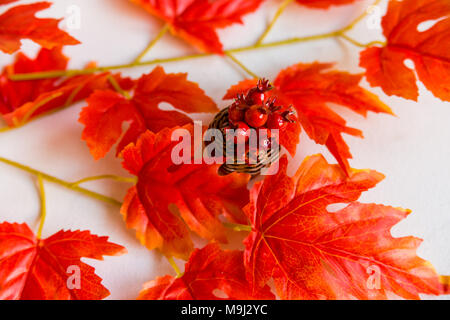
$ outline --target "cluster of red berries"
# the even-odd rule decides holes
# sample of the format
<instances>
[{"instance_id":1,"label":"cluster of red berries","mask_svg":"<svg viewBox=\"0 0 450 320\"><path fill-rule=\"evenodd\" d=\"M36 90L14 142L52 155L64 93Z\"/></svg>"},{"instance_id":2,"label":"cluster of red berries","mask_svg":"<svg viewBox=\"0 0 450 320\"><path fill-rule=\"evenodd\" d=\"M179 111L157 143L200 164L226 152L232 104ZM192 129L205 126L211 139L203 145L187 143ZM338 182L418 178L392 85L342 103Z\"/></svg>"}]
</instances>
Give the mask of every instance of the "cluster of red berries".
<instances>
[{"instance_id":1,"label":"cluster of red berries","mask_svg":"<svg viewBox=\"0 0 450 320\"><path fill-rule=\"evenodd\" d=\"M229 127L224 129L232 129L236 130L238 136L243 136L246 142L250 135L250 128L259 129L273 129L284 130L288 122L293 122L292 116L293 114L292 107L285 110L280 106L277 106L275 98L268 97L268 92L273 89L268 80L260 79L256 87L249 90L246 95L239 94L234 103L228 108ZM270 131L267 132L270 136Z\"/></svg>"}]
</instances>

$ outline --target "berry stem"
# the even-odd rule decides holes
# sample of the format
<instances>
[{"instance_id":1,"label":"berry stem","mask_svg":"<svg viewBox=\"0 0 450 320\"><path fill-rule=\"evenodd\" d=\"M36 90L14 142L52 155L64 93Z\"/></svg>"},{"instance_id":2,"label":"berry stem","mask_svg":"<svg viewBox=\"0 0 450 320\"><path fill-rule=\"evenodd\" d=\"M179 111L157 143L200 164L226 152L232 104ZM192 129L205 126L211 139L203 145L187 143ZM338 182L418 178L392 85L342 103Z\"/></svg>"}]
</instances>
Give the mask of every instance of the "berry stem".
<instances>
[{"instance_id":1,"label":"berry stem","mask_svg":"<svg viewBox=\"0 0 450 320\"><path fill-rule=\"evenodd\" d=\"M352 29L360 22L369 14L368 10L366 9L363 13L354 20L348 25L342 29L341 29L339 33L342 34ZM373 4L370 6L376 6L382 1L380 0L375 0Z\"/></svg>"},{"instance_id":2,"label":"berry stem","mask_svg":"<svg viewBox=\"0 0 450 320\"><path fill-rule=\"evenodd\" d=\"M137 63L133 63L92 68L80 69L60 70L15 74L9 75L9 80L16 81L36 80L62 77L70 77L78 75L92 74L99 72L105 72L123 69L128 69L143 66L182 61L202 58L214 55L209 53L201 53L197 54L189 55L179 57L159 59L155 59L148 61L144 61ZM255 45L248 46L227 50L226 49L225 54L230 54L268 48L275 47L297 43L312 41L339 36L340 32L333 32L317 35L271 42Z\"/></svg>"},{"instance_id":3,"label":"berry stem","mask_svg":"<svg viewBox=\"0 0 450 320\"><path fill-rule=\"evenodd\" d=\"M53 94L50 96L39 102L30 109L21 120L20 123L17 123L17 118L16 120L14 117L13 122L16 122L15 125L17 126L21 126L25 124L34 113L35 112L41 107L48 103L49 102L59 97L63 94L62 92L58 92L54 94Z\"/></svg>"},{"instance_id":4,"label":"berry stem","mask_svg":"<svg viewBox=\"0 0 450 320\"><path fill-rule=\"evenodd\" d=\"M108 78L108 80L116 91L125 97L126 99L130 100L131 98L130 94L126 91L121 88L119 84L116 80L112 75L109 75Z\"/></svg>"},{"instance_id":5,"label":"berry stem","mask_svg":"<svg viewBox=\"0 0 450 320\"><path fill-rule=\"evenodd\" d=\"M295 0L284 0L279 7L274 17L264 32L261 36L257 41L256 43L257 45L261 44L273 28L276 23L289 4L290 4Z\"/></svg>"},{"instance_id":6,"label":"berry stem","mask_svg":"<svg viewBox=\"0 0 450 320\"><path fill-rule=\"evenodd\" d=\"M150 51L157 43L169 30L169 25L167 24L165 24L158 34L149 44L133 62L134 64L138 63L142 62L141 61Z\"/></svg>"},{"instance_id":7,"label":"berry stem","mask_svg":"<svg viewBox=\"0 0 450 320\"><path fill-rule=\"evenodd\" d=\"M244 231L246 232L250 232L252 231L252 227L248 225L239 224L224 222L226 223L223 223L224 226L238 232Z\"/></svg>"},{"instance_id":8,"label":"berry stem","mask_svg":"<svg viewBox=\"0 0 450 320\"><path fill-rule=\"evenodd\" d=\"M166 256L166 258L169 263L176 273L177 278L179 278L183 275L182 273L175 262L173 258L173 257Z\"/></svg>"},{"instance_id":9,"label":"berry stem","mask_svg":"<svg viewBox=\"0 0 450 320\"><path fill-rule=\"evenodd\" d=\"M380 41L373 41L366 44L364 44L350 37L345 34L341 34L339 37L346 40L356 46L363 48L366 48L376 45L386 46L386 42Z\"/></svg>"},{"instance_id":10,"label":"berry stem","mask_svg":"<svg viewBox=\"0 0 450 320\"><path fill-rule=\"evenodd\" d=\"M196 54L172 58L157 59L136 63L132 63L91 68L82 69L60 70L26 73L17 74L9 75L9 79L15 81L36 80L53 78L62 77L70 77L78 75L82 75L91 74L99 72L105 72L117 70L122 69L126 69L143 66L172 62L187 60L209 56L213 54L202 53L200 54Z\"/></svg>"},{"instance_id":11,"label":"berry stem","mask_svg":"<svg viewBox=\"0 0 450 320\"><path fill-rule=\"evenodd\" d=\"M36 235L37 239L41 238L44 225L46 217L46 195L44 185L43 176L40 174L37 175L38 179L38 183L40 196L41 210L41 215L39 227Z\"/></svg>"},{"instance_id":12,"label":"berry stem","mask_svg":"<svg viewBox=\"0 0 450 320\"><path fill-rule=\"evenodd\" d=\"M60 185L71 190L100 201L102 201L119 207L123 204L121 202L113 198L108 197L90 190L80 187L71 183L50 175L40 171L14 161L1 157L0 158L0 162L4 163L39 177L40 175L42 179L49 182Z\"/></svg>"},{"instance_id":13,"label":"berry stem","mask_svg":"<svg viewBox=\"0 0 450 320\"><path fill-rule=\"evenodd\" d=\"M226 55L237 65L249 75L254 78L259 78L257 79L261 78L249 69L239 60L232 54L228 52L226 52Z\"/></svg>"},{"instance_id":14,"label":"berry stem","mask_svg":"<svg viewBox=\"0 0 450 320\"><path fill-rule=\"evenodd\" d=\"M99 175L97 176L87 177L79 180L70 184L73 186L78 186L84 183L93 181L102 180L108 179L120 182L128 183L132 183L133 184L137 183L137 179L132 177L125 177L114 175Z\"/></svg>"}]
</instances>

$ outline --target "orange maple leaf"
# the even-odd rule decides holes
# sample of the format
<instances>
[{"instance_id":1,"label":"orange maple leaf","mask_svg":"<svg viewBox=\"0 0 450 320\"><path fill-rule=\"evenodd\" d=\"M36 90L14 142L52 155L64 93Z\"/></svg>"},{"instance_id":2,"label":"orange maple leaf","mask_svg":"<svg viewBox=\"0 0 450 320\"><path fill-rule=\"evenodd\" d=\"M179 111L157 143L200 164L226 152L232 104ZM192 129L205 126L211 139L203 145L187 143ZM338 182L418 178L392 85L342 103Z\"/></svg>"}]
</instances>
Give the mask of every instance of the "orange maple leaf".
<instances>
[{"instance_id":1,"label":"orange maple leaf","mask_svg":"<svg viewBox=\"0 0 450 320\"><path fill-rule=\"evenodd\" d=\"M167 128L162 130L156 134L148 131L141 135L137 143L129 145L122 152L124 167L138 178L137 186L129 191L122 208L122 212L129 227L134 228L140 241L150 249L160 248L165 254L187 259L194 247L188 230L192 230L205 239L226 242L226 233L225 228L219 219L219 215L223 215L233 222L247 223L241 208L248 203L248 193L247 186L250 175L234 173L223 177L216 174L220 165L194 164L185 164L175 165L172 160L173 148L180 142L171 140L173 132L178 129L184 129L187 134L193 135L194 130L192 124L183 127Z\"/></svg>"},{"instance_id":2,"label":"orange maple leaf","mask_svg":"<svg viewBox=\"0 0 450 320\"><path fill-rule=\"evenodd\" d=\"M49 8L52 4L48 2L39 2L37 3L16 6L8 10L0 16L0 50L6 53L11 54L20 49L21 43L21 39L29 39L48 49L51 49L58 46L79 44L80 42L75 39L65 32L58 28L58 24L60 20L48 18L42 19L34 16L39 11ZM1 4L13 2L14 1L6 1Z\"/></svg>"},{"instance_id":3,"label":"orange maple leaf","mask_svg":"<svg viewBox=\"0 0 450 320\"><path fill-rule=\"evenodd\" d=\"M297 111L297 118L309 137L319 144L325 145L337 160L344 170L349 171L350 167L348 161L352 156L347 145L343 139L342 134L346 133L354 136L362 137L362 131L347 126L345 120L329 107L330 103L346 107L362 116L366 116L368 111L392 114L391 109L381 101L376 95L362 88L359 84L362 78L359 74L354 75L344 72L329 70L333 64L314 63L305 65L300 63L283 70L274 81L274 89L269 92L272 97L276 97L278 103L286 106L293 105ZM254 86L257 80L253 79L244 81L230 88L223 99L233 99L240 93L244 93ZM284 139L280 136L281 145L285 145L284 141L291 143L287 148L292 154L299 140L298 136L294 137L294 132L298 133L298 129L292 128L287 131L288 137Z\"/></svg>"},{"instance_id":4,"label":"orange maple leaf","mask_svg":"<svg viewBox=\"0 0 450 320\"><path fill-rule=\"evenodd\" d=\"M213 1L205 0L176 0L172 1L156 0L131 0L152 14L167 22L172 33L182 38L203 51L218 53L223 53L222 45L215 29L226 27L235 23L242 23L242 17L247 14L255 11L261 4L265 0L217 0Z\"/></svg>"},{"instance_id":5,"label":"orange maple leaf","mask_svg":"<svg viewBox=\"0 0 450 320\"><path fill-rule=\"evenodd\" d=\"M157 132L167 127L181 126L192 122L192 119L180 111L187 113L214 113L218 111L215 102L205 94L203 90L195 83L187 80L187 74L165 74L163 67L156 67L150 74L144 75L138 80L134 94L131 99L127 99L123 95L113 91L97 91L87 99L88 105L81 112L79 121L86 126L81 137L87 144L92 154L96 160L104 156L121 137L123 122L130 122L130 127L121 140L117 148L117 154L130 143L135 142L140 135L148 129ZM161 110L158 105L163 102L169 103L179 111Z\"/></svg>"},{"instance_id":6,"label":"orange maple leaf","mask_svg":"<svg viewBox=\"0 0 450 320\"><path fill-rule=\"evenodd\" d=\"M95 269L81 261L81 257L102 260L104 255L115 256L127 252L124 247L107 241L108 237L100 237L93 235L88 231L61 231L44 240L38 239L26 224L12 224L5 222L0 225L0 300L93 300L102 299L108 296L109 292L101 283L102 279L94 273ZM73 274L74 267L79 268L80 282L80 287L68 288L69 277Z\"/></svg>"},{"instance_id":7,"label":"orange maple leaf","mask_svg":"<svg viewBox=\"0 0 450 320\"><path fill-rule=\"evenodd\" d=\"M382 47L372 47L365 50L361 53L360 65L366 69L366 76L371 86L380 86L387 95L395 95L417 101L419 93L416 81L416 73L405 65L405 60L409 59L414 62L414 67L418 77L429 90L437 97L444 101L450 101L450 44L448 40L450 36L450 2L446 0L406 0L402 1L390 1L388 10L382 21L383 31L388 43ZM432 26L425 30L419 30L419 26L425 22L435 22Z\"/></svg>"},{"instance_id":8,"label":"orange maple leaf","mask_svg":"<svg viewBox=\"0 0 450 320\"><path fill-rule=\"evenodd\" d=\"M234 300L251 300L262 299L266 300L275 298L267 286L254 292L248 283L245 277L245 271L243 263L243 252L239 251L221 250L219 246L213 243L208 245L202 249L197 249L193 252L185 266L185 271L182 277L176 278L169 276L160 277L145 284L138 298L140 300L223 300L227 299Z\"/></svg>"},{"instance_id":9,"label":"orange maple leaf","mask_svg":"<svg viewBox=\"0 0 450 320\"><path fill-rule=\"evenodd\" d=\"M393 238L390 233L390 229L409 214L408 210L373 204L364 204L355 202L363 192L373 187L384 178L382 174L369 170L352 170L348 178L337 165L329 165L322 156L313 156L306 159L292 178L287 175L287 159L282 158L278 174L268 177L252 189L250 195L250 203L244 210L252 222L253 231L246 240L245 264L247 269L247 277L253 286L260 287L273 277L278 295L283 299L387 299L392 294L409 299L419 299L419 293L438 295L441 291L438 276L428 262L424 261L415 254L421 240L413 237ZM345 208L334 211L329 207L334 204L348 204Z\"/></svg>"}]
</instances>

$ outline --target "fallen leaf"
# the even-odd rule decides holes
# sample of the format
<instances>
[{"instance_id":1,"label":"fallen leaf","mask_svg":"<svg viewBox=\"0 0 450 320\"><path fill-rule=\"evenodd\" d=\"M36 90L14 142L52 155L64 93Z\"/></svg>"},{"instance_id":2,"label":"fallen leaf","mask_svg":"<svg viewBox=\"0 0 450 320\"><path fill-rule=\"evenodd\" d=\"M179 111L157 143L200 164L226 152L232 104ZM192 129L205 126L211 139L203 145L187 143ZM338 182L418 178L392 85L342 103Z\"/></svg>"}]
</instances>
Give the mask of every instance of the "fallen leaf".
<instances>
[{"instance_id":1,"label":"fallen leaf","mask_svg":"<svg viewBox=\"0 0 450 320\"><path fill-rule=\"evenodd\" d=\"M276 175L269 176L250 191L250 203L244 210L251 221L253 230L246 240L245 262L248 281L258 289L273 278L278 295L283 299L386 299L394 295L409 299L419 299L419 293L436 295L440 293L439 278L430 264L416 255L416 250L422 241L414 237L393 238L389 230L409 214L408 210L373 204L364 204L356 202L362 192L374 187L384 177L379 173L369 170L351 170L348 177L337 165L329 165L321 155L307 158L292 178L287 175L287 158L281 160L279 170ZM331 205L347 205L342 209L332 209Z\"/></svg>"},{"instance_id":2,"label":"fallen leaf","mask_svg":"<svg viewBox=\"0 0 450 320\"><path fill-rule=\"evenodd\" d=\"M325 145L337 160L343 169L348 172L350 168L348 161L352 156L342 136L343 133L355 136L362 137L362 131L347 126L345 120L329 106L335 104L349 109L362 116L366 116L368 111L392 114L391 109L386 105L374 94L366 90L359 85L362 75L330 70L332 64L317 63L307 64L300 63L292 66L280 72L274 83L274 89L269 92L272 97L276 97L279 104L286 106L293 105L297 112L297 117L301 125L310 138L319 144ZM244 81L230 88L223 99L234 99L238 93L243 93L256 84L256 79ZM291 134L289 138L284 140L291 143L290 149L295 152L295 147L299 140L293 137L293 132L299 132L299 129L285 130ZM283 144L283 140L280 136L281 144Z\"/></svg>"},{"instance_id":3,"label":"fallen leaf","mask_svg":"<svg viewBox=\"0 0 450 320\"><path fill-rule=\"evenodd\" d=\"M48 49L51 49L58 46L79 44L80 42L75 39L65 32L57 28L60 20L49 18L42 19L35 17L36 13L50 7L52 3L46 2L32 3L34 4L19 5L11 8L0 16L0 50L6 53L11 54L20 49L22 39L29 39ZM1 4L13 2L7 1Z\"/></svg>"},{"instance_id":4,"label":"fallen leaf","mask_svg":"<svg viewBox=\"0 0 450 320\"><path fill-rule=\"evenodd\" d=\"M265 286L260 290L253 292L245 277L245 271L243 263L243 252L239 251L221 250L217 244L210 244L202 249L197 249L193 252L186 265L184 274L179 278L175 278L171 276L159 277L156 280L146 283L138 298L140 300L248 300L265 299L263 300L275 299L275 297L270 291L269 287Z\"/></svg>"},{"instance_id":5,"label":"fallen leaf","mask_svg":"<svg viewBox=\"0 0 450 320\"><path fill-rule=\"evenodd\" d=\"M104 157L111 148L122 137L117 148L117 154L130 143L135 142L140 135L148 129L154 132L158 132L164 128L184 125L192 122L191 118L179 111L187 113L214 113L218 111L215 102L205 94L203 90L195 83L187 80L187 74L165 74L163 67L156 67L150 74L144 75L138 80L134 95L130 100L115 91L97 91L87 99L88 105L82 110L79 121L86 126L81 137L87 142L92 155L97 159ZM159 104L163 102L170 104L180 111L163 110L159 108ZM127 132L122 136L122 126L123 122L130 122L130 126Z\"/></svg>"},{"instance_id":6,"label":"fallen leaf","mask_svg":"<svg viewBox=\"0 0 450 320\"><path fill-rule=\"evenodd\" d=\"M102 299L108 296L109 292L101 283L102 279L94 273L95 269L79 259L88 258L102 260L104 255L115 256L126 252L125 248L116 244L108 242L106 237L100 237L93 235L88 231L60 231L46 239L38 239L26 224L9 223L5 222L0 225L0 300L93 300ZM74 278L77 274L81 277L78 289ZM69 284L75 287L70 288Z\"/></svg>"},{"instance_id":7,"label":"fallen leaf","mask_svg":"<svg viewBox=\"0 0 450 320\"><path fill-rule=\"evenodd\" d=\"M171 32L203 51L217 53L223 53L223 48L217 33L216 29L223 28L236 23L242 23L242 17L247 14L256 11L264 0L217 0L213 1L207 0L176 0L172 1L158 0L130 0L142 7L153 15L165 21L170 27Z\"/></svg>"},{"instance_id":8,"label":"fallen leaf","mask_svg":"<svg viewBox=\"0 0 450 320\"><path fill-rule=\"evenodd\" d=\"M383 32L387 40L386 45L381 47L370 47L361 53L360 66L366 69L366 76L369 83L375 87L381 87L388 96L394 95L417 101L419 94L417 83L417 78L437 97L444 101L450 101L450 43L448 39L450 35L450 2L446 0L406 0L402 1L390 1L388 10L382 21ZM410 69L405 64L406 59L414 62L414 69ZM431 22L432 26L425 30L419 28Z\"/></svg>"},{"instance_id":9,"label":"fallen leaf","mask_svg":"<svg viewBox=\"0 0 450 320\"><path fill-rule=\"evenodd\" d=\"M190 229L205 239L226 242L226 230L218 216L222 215L233 222L246 223L242 209L248 202L248 187L249 175L236 173L221 177L217 173L219 165L185 163L177 165L172 161L174 147L180 143L171 139L173 133L177 130L184 130L183 140L189 135L193 135L193 125L188 125L183 127L167 128L156 134L150 131L144 132L136 144L132 144L125 148L122 153L124 167L131 173L138 177L137 189L131 188L123 206L122 211L128 226L134 228L140 241L150 249L159 248L167 255L187 259L194 247L190 235Z\"/></svg>"}]
</instances>

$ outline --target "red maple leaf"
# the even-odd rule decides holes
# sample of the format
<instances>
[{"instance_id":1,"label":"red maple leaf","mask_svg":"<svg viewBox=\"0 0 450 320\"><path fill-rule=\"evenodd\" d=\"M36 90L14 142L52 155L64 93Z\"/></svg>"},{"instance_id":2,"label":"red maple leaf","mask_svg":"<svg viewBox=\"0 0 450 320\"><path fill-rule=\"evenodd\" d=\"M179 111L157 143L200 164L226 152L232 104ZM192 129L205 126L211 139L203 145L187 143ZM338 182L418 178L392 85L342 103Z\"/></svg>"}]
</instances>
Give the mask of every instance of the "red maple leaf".
<instances>
[{"instance_id":1,"label":"red maple leaf","mask_svg":"<svg viewBox=\"0 0 450 320\"><path fill-rule=\"evenodd\" d=\"M349 171L348 159L352 157L349 148L343 139L342 134L346 133L354 136L362 137L362 132L356 129L347 126L345 120L330 108L329 104L336 104L345 107L365 117L368 111L393 114L391 109L379 100L377 96L364 89L359 84L363 75L354 75L344 72L329 70L333 65L320 63L305 64L301 63L282 70L274 82L275 89L268 93L277 99L278 103L288 106L293 105L297 111L297 118L309 137L319 144L325 145L345 170ZM255 85L256 79L244 81L230 88L223 99L234 99L237 94L247 92L247 90ZM295 151L295 147L300 138L293 136L298 133L299 129L292 128L285 131L289 136L284 139L280 135L280 142L288 141L292 144L286 149Z\"/></svg>"},{"instance_id":2,"label":"red maple leaf","mask_svg":"<svg viewBox=\"0 0 450 320\"><path fill-rule=\"evenodd\" d=\"M0 0L0 5L3 5L18 1L19 0Z\"/></svg>"},{"instance_id":3,"label":"red maple leaf","mask_svg":"<svg viewBox=\"0 0 450 320\"><path fill-rule=\"evenodd\" d=\"M17 81L13 81L9 79L10 75L25 73L67 69L68 58L62 54L62 49L59 47L50 50L42 48L35 59L31 59L21 53L19 53L14 64L9 66L5 67L0 77L0 113L10 127L14 127L22 125L28 121L50 111L68 106L89 96L94 90L112 88L108 80L110 73L105 73L94 75L83 75L66 78L56 78L39 80ZM113 76L122 86L130 88L134 83L129 78L121 78L119 74Z\"/></svg>"},{"instance_id":4,"label":"red maple leaf","mask_svg":"<svg viewBox=\"0 0 450 320\"><path fill-rule=\"evenodd\" d=\"M131 0L152 14L167 22L172 33L182 38L203 51L218 53L223 53L222 45L215 29L226 27L235 23L242 23L242 17L247 14L255 11L261 4L265 0L217 0L213 1L207 0L176 0L172 1L158 0Z\"/></svg>"},{"instance_id":5,"label":"red maple leaf","mask_svg":"<svg viewBox=\"0 0 450 320\"><path fill-rule=\"evenodd\" d=\"M275 298L267 286L255 292L250 287L245 277L245 271L243 263L243 252L226 250L223 252L217 244L210 244L202 249L196 249L192 254L185 266L185 271L182 277L176 278L169 276L159 277L153 281L146 283L138 298L140 300L226 300L224 299L237 300L262 299L266 300Z\"/></svg>"},{"instance_id":6,"label":"red maple leaf","mask_svg":"<svg viewBox=\"0 0 450 320\"><path fill-rule=\"evenodd\" d=\"M20 49L22 39L29 39L48 49L51 49L58 46L79 44L80 42L73 38L68 34L57 27L60 20L49 18L42 19L34 16L39 11L49 8L52 4L48 2L39 2L34 4L20 5L16 6L8 10L0 16L0 50L6 53L11 54ZM5 1L3 4L13 2L11 1Z\"/></svg>"},{"instance_id":7,"label":"red maple leaf","mask_svg":"<svg viewBox=\"0 0 450 320\"><path fill-rule=\"evenodd\" d=\"M140 241L150 249L160 248L165 254L187 259L194 246L189 233L189 229L206 239L226 242L226 231L218 215L223 215L233 222L247 223L241 208L248 203L248 195L247 184L250 177L245 174L233 174L222 177L217 174L219 165L197 164L174 164L172 158L174 147L180 143L171 139L173 132L183 129L186 135L193 135L193 125L188 125L184 127L166 128L156 134L148 131L141 135L137 143L126 147L122 152L125 168L138 177L138 182L136 188L131 188L122 208L122 212L129 227L134 228Z\"/></svg>"},{"instance_id":8,"label":"red maple leaf","mask_svg":"<svg viewBox=\"0 0 450 320\"><path fill-rule=\"evenodd\" d=\"M79 121L85 125L82 137L86 142L95 159L102 158L121 137L123 122L130 122L130 127L119 143L117 150L117 154L128 144L136 141L140 134L148 129L157 132L167 127L181 126L192 122L191 118L178 111L161 110L158 105L163 102L169 103L178 110L188 113L200 113L204 112L213 113L218 111L216 104L204 92L196 83L187 80L187 74L165 74L163 67L156 67L150 74L144 75L139 79L133 97L129 99L114 91L97 91L87 99L88 105L82 110Z\"/></svg>"},{"instance_id":9,"label":"red maple leaf","mask_svg":"<svg viewBox=\"0 0 450 320\"><path fill-rule=\"evenodd\" d=\"M26 224L12 224L5 222L0 225L0 300L91 300L102 299L108 296L109 292L101 283L102 279L94 273L94 268L82 262L80 258L88 258L102 260L102 256L106 255L113 256L125 253L126 249L121 246L107 241L108 237L100 237L93 235L88 231L61 231L44 240L38 239ZM79 287L76 287L76 280L72 283L70 277L77 274L75 269L78 269L80 278ZM69 282L75 287L70 289Z\"/></svg>"},{"instance_id":10,"label":"red maple leaf","mask_svg":"<svg viewBox=\"0 0 450 320\"><path fill-rule=\"evenodd\" d=\"M422 240L412 237L393 238L390 233L390 229L409 214L408 210L373 204L364 204L356 202L362 192L374 187L384 176L369 170L352 170L348 176L336 165L329 165L322 156L313 156L306 159L292 178L287 175L287 159L282 158L278 174L269 176L251 190L249 205L244 209L252 223L253 231L246 240L245 263L247 270L247 277L253 286L260 287L273 277L279 297L284 299L385 299L394 295L410 299L419 299L419 293L436 295L440 293L439 277L429 263L416 256L416 250ZM348 204L345 208L334 211L329 207L334 204Z\"/></svg>"},{"instance_id":11,"label":"red maple leaf","mask_svg":"<svg viewBox=\"0 0 450 320\"><path fill-rule=\"evenodd\" d=\"M326 9L334 5L346 5L355 2L355 0L296 0L299 4L314 8L322 9Z\"/></svg>"},{"instance_id":12,"label":"red maple leaf","mask_svg":"<svg viewBox=\"0 0 450 320\"><path fill-rule=\"evenodd\" d=\"M405 0L403 1L390 1L387 13L383 18L382 23L383 31L388 43L382 47L372 47L365 50L361 53L360 65L367 70L366 75L367 79L372 86L380 86L387 95L395 95L417 101L419 95L415 71L405 66L405 60L409 59L414 62L414 67L418 77L429 90L437 97L444 101L450 101L450 44L448 40L450 36L450 2L446 0ZM424 31L418 28L425 22L435 22L432 26Z\"/></svg>"}]
</instances>

